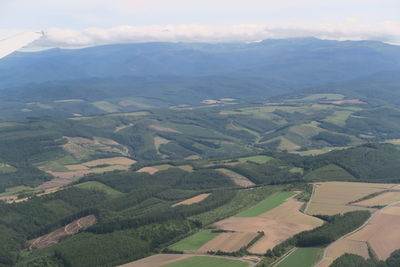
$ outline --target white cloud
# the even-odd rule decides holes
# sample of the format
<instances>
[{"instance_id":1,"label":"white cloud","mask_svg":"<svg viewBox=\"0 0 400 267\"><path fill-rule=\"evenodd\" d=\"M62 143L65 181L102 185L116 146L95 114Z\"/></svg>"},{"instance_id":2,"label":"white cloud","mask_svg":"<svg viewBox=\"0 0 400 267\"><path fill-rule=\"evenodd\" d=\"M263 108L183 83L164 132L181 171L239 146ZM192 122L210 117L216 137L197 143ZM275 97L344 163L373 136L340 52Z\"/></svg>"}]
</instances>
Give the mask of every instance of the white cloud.
<instances>
[{"instance_id":1,"label":"white cloud","mask_svg":"<svg viewBox=\"0 0 400 267\"><path fill-rule=\"evenodd\" d=\"M59 47L70 48L108 44L121 43L150 42L248 42L265 39L276 38L305 37L315 37L323 39L346 40L374 40L400 44L400 22L389 21L372 24L364 24L353 20L349 20L343 23L338 24L300 25L271 25L249 24L226 26L182 25L169 25L163 26L159 25L149 26L120 26L106 29L102 28L90 28L83 30L76 30L56 28L48 29L45 37L34 43L34 47Z\"/></svg>"}]
</instances>

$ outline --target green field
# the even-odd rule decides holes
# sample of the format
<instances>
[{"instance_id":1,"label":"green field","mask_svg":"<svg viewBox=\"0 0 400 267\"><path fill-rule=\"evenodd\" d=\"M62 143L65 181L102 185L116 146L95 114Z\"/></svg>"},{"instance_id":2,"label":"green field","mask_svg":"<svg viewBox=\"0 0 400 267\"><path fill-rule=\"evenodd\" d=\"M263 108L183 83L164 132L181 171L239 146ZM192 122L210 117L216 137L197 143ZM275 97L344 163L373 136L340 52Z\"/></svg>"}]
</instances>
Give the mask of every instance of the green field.
<instances>
[{"instance_id":1,"label":"green field","mask_svg":"<svg viewBox=\"0 0 400 267\"><path fill-rule=\"evenodd\" d=\"M211 240L219 234L217 233L213 233L212 234L210 230L203 230L182 240L175 244L170 247L174 250L182 251L185 250L195 250L199 248L206 243Z\"/></svg>"},{"instance_id":2,"label":"green field","mask_svg":"<svg viewBox=\"0 0 400 267\"><path fill-rule=\"evenodd\" d=\"M259 155L257 156L253 156L249 157L239 158L239 162L245 163L246 162L252 162L260 164L263 164L267 162L273 158L268 156L263 155Z\"/></svg>"},{"instance_id":3,"label":"green field","mask_svg":"<svg viewBox=\"0 0 400 267\"><path fill-rule=\"evenodd\" d=\"M296 193L292 192L281 192L273 195L260 202L256 205L251 208L240 213L235 216L238 217L255 217L260 215L278 206L283 203L286 199L294 195Z\"/></svg>"},{"instance_id":4,"label":"green field","mask_svg":"<svg viewBox=\"0 0 400 267\"><path fill-rule=\"evenodd\" d=\"M328 181L335 180L333 181L342 180L351 180L355 178L348 172L342 168L334 164L328 164L311 172L304 176L305 181L306 180L330 180Z\"/></svg>"},{"instance_id":5,"label":"green field","mask_svg":"<svg viewBox=\"0 0 400 267\"><path fill-rule=\"evenodd\" d=\"M111 196L117 196L122 195L122 193L102 183L95 181L88 181L90 182L86 182L75 185L75 187L77 187L83 189L88 189L101 191Z\"/></svg>"},{"instance_id":6,"label":"green field","mask_svg":"<svg viewBox=\"0 0 400 267\"><path fill-rule=\"evenodd\" d=\"M237 260L229 259L225 258L221 258L202 256L194 256L189 258L163 265L161 266L166 267L189 267L187 266L194 267L245 267L249 265L248 263Z\"/></svg>"},{"instance_id":7,"label":"green field","mask_svg":"<svg viewBox=\"0 0 400 267\"><path fill-rule=\"evenodd\" d=\"M311 267L316 263L318 259L320 254L322 253L322 249L320 248L298 248L293 252L286 258L274 267L294 267L292 266L301 267Z\"/></svg>"}]
</instances>

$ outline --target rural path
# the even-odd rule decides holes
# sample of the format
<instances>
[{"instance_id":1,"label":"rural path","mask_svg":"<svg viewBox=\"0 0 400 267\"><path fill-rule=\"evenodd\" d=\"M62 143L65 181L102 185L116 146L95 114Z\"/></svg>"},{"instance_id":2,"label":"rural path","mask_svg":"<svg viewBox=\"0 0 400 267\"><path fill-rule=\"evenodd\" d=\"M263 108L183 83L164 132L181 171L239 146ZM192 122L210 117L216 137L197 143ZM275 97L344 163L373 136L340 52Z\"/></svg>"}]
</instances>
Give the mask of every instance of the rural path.
<instances>
[{"instance_id":1,"label":"rural path","mask_svg":"<svg viewBox=\"0 0 400 267\"><path fill-rule=\"evenodd\" d=\"M303 212L305 214L307 214L308 209L311 202L315 193L315 190L316 186L313 182L312 186L313 185L312 193L308 202L307 203L307 204Z\"/></svg>"},{"instance_id":2,"label":"rural path","mask_svg":"<svg viewBox=\"0 0 400 267\"><path fill-rule=\"evenodd\" d=\"M315 267L319 267L323 265L322 264L327 258L327 254L330 248L336 244L338 242L353 234L354 233L359 231L367 225L368 225L371 220L379 214L385 209L392 206L399 204L400 204L400 201L396 201L388 205L382 209L376 211L372 214L368 220L364 222L361 226L351 232L348 233L338 239L325 248L322 259L317 263L313 266Z\"/></svg>"}]
</instances>

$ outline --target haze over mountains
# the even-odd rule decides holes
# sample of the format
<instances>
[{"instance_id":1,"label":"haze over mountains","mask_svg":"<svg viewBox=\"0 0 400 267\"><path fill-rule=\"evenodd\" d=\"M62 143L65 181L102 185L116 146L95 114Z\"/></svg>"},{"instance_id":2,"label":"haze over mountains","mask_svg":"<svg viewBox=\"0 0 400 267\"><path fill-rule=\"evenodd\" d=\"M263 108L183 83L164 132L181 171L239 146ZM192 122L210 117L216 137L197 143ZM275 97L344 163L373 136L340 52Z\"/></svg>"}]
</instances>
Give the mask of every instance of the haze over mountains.
<instances>
[{"instance_id":1,"label":"haze over mountains","mask_svg":"<svg viewBox=\"0 0 400 267\"><path fill-rule=\"evenodd\" d=\"M82 99L90 102L129 97L135 97L139 105L131 106L132 110L150 106L167 106L184 104L197 105L204 99L216 99L229 97L244 101L259 100L304 89L322 91L344 91L369 96L382 96L381 92L390 99L398 94L392 90L398 89L400 66L400 47L374 41L340 41L320 40L315 38L272 39L253 43L223 43L215 44L193 43L146 43L111 45L72 50L56 49L32 53L14 53L0 61L0 101L9 103L36 101L43 103L66 99ZM88 113L96 113L94 109Z\"/></svg>"}]
</instances>

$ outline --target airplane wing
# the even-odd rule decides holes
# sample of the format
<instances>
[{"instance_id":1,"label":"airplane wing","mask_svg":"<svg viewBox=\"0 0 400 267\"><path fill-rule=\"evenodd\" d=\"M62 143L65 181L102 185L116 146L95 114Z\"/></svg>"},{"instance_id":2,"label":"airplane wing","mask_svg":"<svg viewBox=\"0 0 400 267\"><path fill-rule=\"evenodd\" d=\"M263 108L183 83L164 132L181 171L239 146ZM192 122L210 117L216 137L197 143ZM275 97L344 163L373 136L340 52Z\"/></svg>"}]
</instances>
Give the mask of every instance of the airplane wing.
<instances>
[{"instance_id":1,"label":"airplane wing","mask_svg":"<svg viewBox=\"0 0 400 267\"><path fill-rule=\"evenodd\" d=\"M45 34L42 32L24 32L2 40L0 40L0 59L27 45L43 36Z\"/></svg>"}]
</instances>

